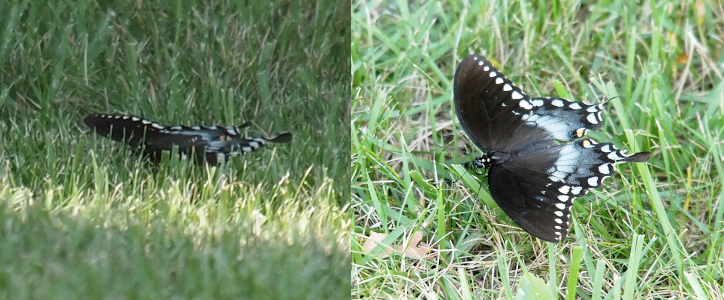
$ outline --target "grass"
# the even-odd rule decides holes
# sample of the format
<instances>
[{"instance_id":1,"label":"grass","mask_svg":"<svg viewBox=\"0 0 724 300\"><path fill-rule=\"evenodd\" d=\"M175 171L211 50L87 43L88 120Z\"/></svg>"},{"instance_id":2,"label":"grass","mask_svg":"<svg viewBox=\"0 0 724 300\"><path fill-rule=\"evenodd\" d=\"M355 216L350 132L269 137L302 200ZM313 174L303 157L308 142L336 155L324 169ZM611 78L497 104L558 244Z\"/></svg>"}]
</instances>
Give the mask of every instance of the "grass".
<instances>
[{"instance_id":1,"label":"grass","mask_svg":"<svg viewBox=\"0 0 724 300\"><path fill-rule=\"evenodd\" d=\"M134 298L337 299L349 297L349 152L345 146L349 141L349 54L349 3L284 1L246 3L238 1L210 1L203 4L181 1L57 1L41 5L32 1L0 2L0 120L2 124L0 180L0 267L0 298ZM211 168L171 159L154 168L121 145L93 134L81 121L90 112L135 114L169 125L228 125L252 122L248 134L272 136L287 131L294 133L293 143L274 145L235 159L225 167Z\"/></svg>"},{"instance_id":2,"label":"grass","mask_svg":"<svg viewBox=\"0 0 724 300\"><path fill-rule=\"evenodd\" d=\"M722 299L724 264L722 225L724 206L722 147L724 136L724 81L722 75L724 36L719 28L724 18L722 8L705 1L657 1L631 5L618 1L482 2L428 1L414 7L407 2L354 2L352 6L352 231L352 298L420 298L465 299L531 297L534 293L541 299L634 299L679 298ZM610 141L631 151L652 151L652 158L647 164L620 164L617 175L575 202L569 238L558 245L533 238L517 226L495 205L483 185L459 165L480 154L456 124L452 104L452 81L456 65L470 53L482 53L499 66L500 70L531 95L561 96L593 104L607 100L604 128L588 135L599 141ZM428 257L402 253L405 249L422 250ZM400 248L389 255L379 255L388 247ZM423 237L420 243L410 242L415 233Z\"/></svg>"}]
</instances>

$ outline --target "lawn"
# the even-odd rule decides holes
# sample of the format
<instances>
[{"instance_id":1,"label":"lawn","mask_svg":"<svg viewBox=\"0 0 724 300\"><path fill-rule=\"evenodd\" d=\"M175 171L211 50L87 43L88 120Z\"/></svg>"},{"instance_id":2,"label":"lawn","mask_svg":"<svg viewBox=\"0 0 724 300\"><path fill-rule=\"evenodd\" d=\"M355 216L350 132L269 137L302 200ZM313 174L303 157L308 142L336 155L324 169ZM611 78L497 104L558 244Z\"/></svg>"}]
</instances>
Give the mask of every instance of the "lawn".
<instances>
[{"instance_id":1,"label":"lawn","mask_svg":"<svg viewBox=\"0 0 724 300\"><path fill-rule=\"evenodd\" d=\"M0 298L9 299L166 299L345 299L350 293L349 148L349 18L350 4L336 1L281 1L214 1L198 2L176 1L3 1L0 5L0 189ZM293 143L270 145L215 168L169 157L155 166L124 146L95 134L81 122L88 113L131 113L168 125L235 125L251 122L244 132L250 136L273 136L288 131L294 135Z\"/></svg>"},{"instance_id":2,"label":"lawn","mask_svg":"<svg viewBox=\"0 0 724 300\"><path fill-rule=\"evenodd\" d=\"M352 5L352 260L352 298L461 299L517 298L558 299L594 299L723 298L724 249L722 231L724 208L722 141L724 137L724 32L724 11L718 3L703 1L653 1L630 5L620 1L471 1L435 1L413 2L355 1ZM587 135L600 142L610 142L630 152L650 151L653 157L646 163L619 164L615 175L574 203L568 239L554 244L534 238L512 222L490 197L485 180L461 166L481 154L460 127L453 109L453 78L457 65L472 52L486 55L501 72L532 96L563 97L588 103L605 103L602 128Z\"/></svg>"}]
</instances>

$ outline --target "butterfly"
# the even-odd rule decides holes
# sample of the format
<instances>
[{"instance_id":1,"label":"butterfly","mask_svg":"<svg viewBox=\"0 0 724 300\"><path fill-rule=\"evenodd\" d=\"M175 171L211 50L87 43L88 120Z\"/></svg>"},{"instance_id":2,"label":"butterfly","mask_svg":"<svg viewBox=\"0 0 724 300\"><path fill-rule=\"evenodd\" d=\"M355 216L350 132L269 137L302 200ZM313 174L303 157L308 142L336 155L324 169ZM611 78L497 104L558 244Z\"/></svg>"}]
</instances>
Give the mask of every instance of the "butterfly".
<instances>
[{"instance_id":1,"label":"butterfly","mask_svg":"<svg viewBox=\"0 0 724 300\"><path fill-rule=\"evenodd\" d=\"M198 126L164 126L156 122L129 115L99 114L90 114L84 118L84 123L96 133L118 142L122 142L140 151L153 162L160 162L162 151L170 151L174 147L178 147L178 152L183 158L192 154L196 162L204 162L215 165L227 162L230 157L248 153L264 146L266 142L283 143L288 143L292 141L292 134L287 132L272 138L260 137L248 137L240 135L238 128L248 127L248 123L238 126L212 126L208 127Z\"/></svg>"},{"instance_id":2,"label":"butterfly","mask_svg":"<svg viewBox=\"0 0 724 300\"><path fill-rule=\"evenodd\" d=\"M475 169L486 168L490 194L499 207L520 227L537 238L551 242L564 241L569 229L570 213L574 199L586 194L590 189L600 187L604 179L612 175L616 164L626 162L646 162L650 157L649 151L630 154L618 149L611 143L599 143L585 137L589 130L601 129L603 104L592 105L560 98L530 97L508 79L483 56L473 54L464 59L456 69L454 80L454 98L455 112L462 127L470 139L485 154L474 159L472 164Z\"/></svg>"}]
</instances>

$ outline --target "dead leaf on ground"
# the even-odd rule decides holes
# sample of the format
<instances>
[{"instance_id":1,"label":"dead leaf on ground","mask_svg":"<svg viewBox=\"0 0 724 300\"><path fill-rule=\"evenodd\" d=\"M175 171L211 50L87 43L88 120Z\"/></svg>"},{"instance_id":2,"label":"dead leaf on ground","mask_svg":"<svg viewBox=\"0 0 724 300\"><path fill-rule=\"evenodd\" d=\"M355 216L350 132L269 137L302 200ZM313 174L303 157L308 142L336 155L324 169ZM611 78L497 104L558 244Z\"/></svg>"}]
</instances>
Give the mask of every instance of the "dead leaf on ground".
<instances>
[{"instance_id":1,"label":"dead leaf on ground","mask_svg":"<svg viewBox=\"0 0 724 300\"><path fill-rule=\"evenodd\" d=\"M383 233L379 233L372 231L363 244L362 249L363 253L370 254L375 247L379 246L383 247L383 251L375 255L378 258L385 258L395 252L399 254L403 254L410 257L421 259L426 259L431 260L436 254L427 254L432 249L420 243L423 237L422 231L415 232L410 238L409 242L406 242L400 245L394 250L391 246L383 243L384 239L389 235Z\"/></svg>"}]
</instances>

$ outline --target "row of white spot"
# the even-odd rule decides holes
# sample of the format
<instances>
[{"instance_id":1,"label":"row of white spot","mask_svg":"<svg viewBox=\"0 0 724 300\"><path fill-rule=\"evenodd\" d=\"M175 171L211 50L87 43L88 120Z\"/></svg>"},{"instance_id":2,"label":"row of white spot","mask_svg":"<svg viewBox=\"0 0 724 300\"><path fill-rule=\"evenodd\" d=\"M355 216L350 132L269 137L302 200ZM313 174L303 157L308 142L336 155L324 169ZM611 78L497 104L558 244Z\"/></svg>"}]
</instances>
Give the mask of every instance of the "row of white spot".
<instances>
[{"instance_id":1,"label":"row of white spot","mask_svg":"<svg viewBox=\"0 0 724 300\"><path fill-rule=\"evenodd\" d=\"M586 119L589 123L595 125L599 124L602 120L601 116L602 110L602 104L594 105L590 106L585 110L590 113L586 115ZM544 106L545 103L544 100L552 100L549 98L536 98L531 100L526 100L524 99L519 102L519 106L524 109L529 110L533 109L533 107L539 107ZM563 101L569 102L568 108L575 110L583 109L580 102L575 102L564 99L556 98L551 101L551 105L558 107L564 107L565 105ZM515 92L510 96L515 100L517 92Z\"/></svg>"},{"instance_id":2,"label":"row of white spot","mask_svg":"<svg viewBox=\"0 0 724 300\"><path fill-rule=\"evenodd\" d=\"M591 114L587 114L586 120L590 123L595 125L599 124L602 120L601 116L602 110L602 104L592 105L585 110ZM568 107L571 109L576 110L583 109L579 102L575 102L563 99L556 99L551 102L552 106L561 107L565 106L562 100L569 102Z\"/></svg>"},{"instance_id":3,"label":"row of white spot","mask_svg":"<svg viewBox=\"0 0 724 300\"><path fill-rule=\"evenodd\" d=\"M570 200L569 193L573 195L578 195L583 191L583 187L579 186L572 186L564 185L559 188L559 191L564 195L559 195L557 199L562 202L555 205L559 210L554 212L559 218L554 219L555 223L562 224L564 220L559 217L566 216L566 224L565 228L558 225L554 227L557 231L554 233L561 238L563 229L568 230L570 212L572 205L566 203ZM607 157L610 159L615 161L615 163L605 163L599 166L598 169L599 173L605 175L599 180L599 176L593 176L587 179L587 183L592 187L596 187L612 173L612 168L622 158L617 155L619 154L625 157L629 156L624 153L625 150L619 150L614 146L608 144L601 147L601 151L605 153L610 153ZM592 140L588 140L587 144L585 140L582 144L585 148L594 148L597 143ZM563 213L567 206L569 212ZM584 190L587 194L588 189Z\"/></svg>"},{"instance_id":4,"label":"row of white spot","mask_svg":"<svg viewBox=\"0 0 724 300\"><path fill-rule=\"evenodd\" d=\"M570 215L570 210L572 205L567 202L573 197L574 199L583 192L586 193L589 191L581 186L575 186L563 185L557 190L562 194L556 198L561 202L554 205L558 210L553 212L558 218L553 219L558 224L554 228L559 231L554 232L558 237L562 236L562 230L567 230L569 224L568 219ZM623 159L621 156L626 157L631 156L624 153L625 150L620 150L609 144L601 146L600 151L604 153L609 153L606 157L615 163L606 163L599 165L597 169L598 173L604 175L599 178L599 176L593 176L586 179L587 184L591 187L598 187L604 180L610 176L616 163ZM547 172L552 175L548 178L552 181L565 183L565 177L573 171L560 160L564 157L575 160L578 155L572 143L563 148L560 153L560 157L553 166ZM598 143L589 139L581 142L583 148L595 148ZM562 218L565 214L566 220L566 227L558 226L564 224Z\"/></svg>"},{"instance_id":5,"label":"row of white spot","mask_svg":"<svg viewBox=\"0 0 724 300\"><path fill-rule=\"evenodd\" d=\"M553 220L559 225L554 225L555 232L554 232L557 237L556 239L560 239L564 232L568 232L570 214L572 206L572 203L567 203L570 199L569 193L576 195L580 193L583 187L577 186L572 187L567 185L564 185L559 188L559 192L564 193L558 196L558 200L561 201L554 206L559 210L553 212L558 217ZM565 226L560 226L564 223L562 218L565 214Z\"/></svg>"},{"instance_id":6,"label":"row of white spot","mask_svg":"<svg viewBox=\"0 0 724 300\"><path fill-rule=\"evenodd\" d=\"M145 125L149 125L154 128L159 130L163 130L166 128L165 127L157 123L153 122L133 116L125 115L108 115L102 114L104 115L100 115L100 117L110 119L121 119L126 120L130 119L134 122L140 122Z\"/></svg>"},{"instance_id":7,"label":"row of white spot","mask_svg":"<svg viewBox=\"0 0 724 300\"><path fill-rule=\"evenodd\" d=\"M229 145L230 144L237 144L242 143L247 141L246 146L238 147L232 147L232 151L228 154L235 156L239 154L238 149L241 149L241 154L245 154L253 151L264 145L265 139L256 137L256 138L245 139L241 140L225 141L210 141L206 149L206 152L210 153L219 151L220 149Z\"/></svg>"},{"instance_id":8,"label":"row of white spot","mask_svg":"<svg viewBox=\"0 0 724 300\"><path fill-rule=\"evenodd\" d=\"M211 130L216 130L220 128L217 126L211 126L207 127L201 126L193 126L189 127L179 126L172 126L174 127L170 127L168 132L172 134L183 134L187 133L187 128L195 131L204 130L202 129ZM230 127L223 127L228 134L231 135L235 136L239 135L237 128L233 126L228 126Z\"/></svg>"},{"instance_id":9,"label":"row of white spot","mask_svg":"<svg viewBox=\"0 0 724 300\"><path fill-rule=\"evenodd\" d=\"M574 110L578 110L582 109L581 103L559 98L537 98L529 100L525 99L525 95L516 90L513 89L514 85L506 82L507 78L502 74L492 71L490 66L483 60L479 60L478 65L483 67L483 71L488 72L491 78L496 77L495 83L499 85L504 83L503 90L507 92L512 91L511 98L515 100L519 100L519 106L526 110L531 110L535 107L540 107L545 105L545 100L551 101L551 105L558 107L565 107L564 101L568 103L568 107ZM602 121L601 115L602 111L602 104L589 106L586 110L590 114L587 114L586 119L590 124L597 125ZM555 124L548 130L556 139L563 140L568 140L567 134L563 131L565 124ZM554 120L541 115L531 115L525 114L522 118L527 121L536 123ZM585 136L588 130L584 128L576 130L575 138ZM512 111L516 115L520 115L520 112ZM474 57L474 60L478 60L478 57ZM506 106L505 103L501 103L502 106Z\"/></svg>"},{"instance_id":10,"label":"row of white spot","mask_svg":"<svg viewBox=\"0 0 724 300\"><path fill-rule=\"evenodd\" d=\"M560 239L564 232L568 232L570 214L572 206L572 203L569 203L569 200L577 198L581 192L587 193L589 190L579 186L562 185L558 190L561 194L556 198L561 202L554 205L558 210L553 213L558 217L553 220L559 225L554 225L555 232L553 232L557 235L556 239ZM561 226L564 220L561 218L565 216L565 226Z\"/></svg>"},{"instance_id":11,"label":"row of white spot","mask_svg":"<svg viewBox=\"0 0 724 300\"><path fill-rule=\"evenodd\" d=\"M587 119L593 124L597 124L601 121L600 114L602 108L600 104L598 105L590 106L586 111L593 113L599 113L592 115L590 113ZM569 108L576 110L583 109L579 102L575 102L564 99L554 99L551 103L553 106L562 107L565 105L563 101L569 102ZM541 99L535 99L530 102L526 100L520 100L519 105L523 108L529 110L534 107L543 106L544 104L541 97ZM490 66L482 60L478 62L478 66L483 66L483 71L487 72L490 71L489 75L492 78L498 76L498 73L490 70ZM525 98L525 95L516 90L511 93L512 99L517 100ZM507 78L500 76L495 79L495 84L503 84ZM513 85L506 83L503 87L504 92L513 90ZM478 57L474 57L474 60L478 60Z\"/></svg>"},{"instance_id":12,"label":"row of white spot","mask_svg":"<svg viewBox=\"0 0 724 300\"><path fill-rule=\"evenodd\" d=\"M166 127L157 123L137 117L128 115L106 115L104 114L99 117L110 119L115 119L130 120L134 122L140 122L144 125L149 125L152 127L165 133L178 134L184 134L185 127L181 126L174 126L167 129ZM235 126L223 127L229 135L239 135L237 128ZM186 127L192 130L200 130L205 129L212 130L216 130L220 127L216 126L203 127L201 126L192 126L190 127Z\"/></svg>"},{"instance_id":13,"label":"row of white spot","mask_svg":"<svg viewBox=\"0 0 724 300\"><path fill-rule=\"evenodd\" d=\"M556 209L554 213L557 217L553 220L558 224L553 227L557 230L554 232L558 240L562 236L563 232L567 232L569 224L569 218L572 205L569 201L576 198L584 189L580 186L574 186L566 185L566 177L575 171L575 165L564 162L568 160L577 161L579 154L575 148L574 144L570 144L563 147L559 153L559 157L550 169L546 171L550 175L548 179L554 182L559 182L564 184L557 190L562 194L557 196L558 203L555 204ZM565 218L565 226L563 224ZM551 184L546 185L550 186Z\"/></svg>"},{"instance_id":14,"label":"row of white spot","mask_svg":"<svg viewBox=\"0 0 724 300\"><path fill-rule=\"evenodd\" d=\"M498 73L494 71L491 71L490 70L490 66L489 65L485 63L486 62L482 60L478 62L478 66L483 66L483 71L488 72L490 72L489 75L492 78L498 76ZM517 91L513 91L512 96L512 98L516 100L524 98L524 95L523 95ZM503 84L505 82L505 78L504 76L500 76L495 79L495 83L499 85L499 84ZM513 88L510 84L506 83L503 87L503 90L507 92L513 90ZM478 60L478 59L477 55L474 59L474 60Z\"/></svg>"},{"instance_id":15,"label":"row of white spot","mask_svg":"<svg viewBox=\"0 0 724 300\"><path fill-rule=\"evenodd\" d=\"M233 156L237 156L240 154L244 155L255 150L264 145L264 138L252 138L253 141L248 142L248 146L240 147L241 151L240 153L238 150L240 148L234 147L231 149L233 150L229 152L228 155ZM220 142L218 141L209 143L209 148L206 148L206 152L211 153L216 151L216 158L219 163L226 161L227 153L222 152L218 152L219 147L215 150L212 149L211 144Z\"/></svg>"}]
</instances>

